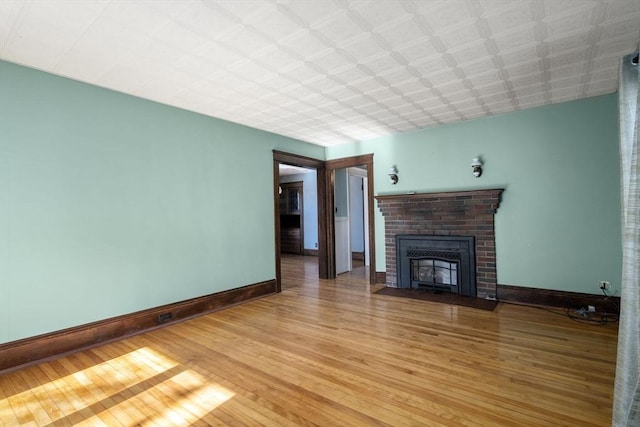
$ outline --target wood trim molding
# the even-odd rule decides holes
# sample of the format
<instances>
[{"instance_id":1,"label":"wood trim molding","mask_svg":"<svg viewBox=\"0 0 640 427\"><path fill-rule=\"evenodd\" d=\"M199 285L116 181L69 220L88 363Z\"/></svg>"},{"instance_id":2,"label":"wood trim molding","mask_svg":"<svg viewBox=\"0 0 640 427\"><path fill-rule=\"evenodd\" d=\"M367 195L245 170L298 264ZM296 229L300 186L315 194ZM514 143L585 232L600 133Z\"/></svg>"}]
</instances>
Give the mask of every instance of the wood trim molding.
<instances>
[{"instance_id":1,"label":"wood trim molding","mask_svg":"<svg viewBox=\"0 0 640 427\"><path fill-rule=\"evenodd\" d=\"M335 253L335 214L334 199L335 195L334 182L334 175L332 170L325 169L323 184L326 189L326 193L324 195L324 203L326 207L325 213L326 215L326 228L321 236L319 231L319 244L320 241L324 242L327 253L327 276L322 278L331 279L336 278Z\"/></svg>"},{"instance_id":2,"label":"wood trim molding","mask_svg":"<svg viewBox=\"0 0 640 427\"><path fill-rule=\"evenodd\" d=\"M414 193L400 193L382 194L375 197L378 200L390 200L394 201L398 199L404 200L409 199L422 199L426 198L430 199L449 198L454 198L464 196L472 196L476 197L481 196L490 196L496 193L500 196L504 190L503 188L496 188L494 189L462 190L461 191L441 192L436 192L428 193L430 192Z\"/></svg>"},{"instance_id":3,"label":"wood trim molding","mask_svg":"<svg viewBox=\"0 0 640 427\"><path fill-rule=\"evenodd\" d=\"M325 238L329 226L328 219L329 214L327 210L328 209L326 201L327 197L328 189L326 185L326 180L327 172L323 161L321 166L317 168L317 179L318 211L318 263L319 277L323 279L328 279L329 277L330 266L333 261L330 258L330 254L327 241Z\"/></svg>"},{"instance_id":4,"label":"wood trim molding","mask_svg":"<svg viewBox=\"0 0 640 427\"><path fill-rule=\"evenodd\" d=\"M370 213L368 227L369 235L370 281L374 285L376 256L375 249L375 237L374 198L373 193L374 185L373 154L367 154L340 159L325 161L280 151L273 149L274 179L274 213L276 272L276 285L279 293L281 289L280 229L278 188L279 182L278 168L280 163L284 163L297 166L315 168L317 172L318 218L318 253L319 277L323 279L335 278L335 254L333 198L333 170L335 169L366 165L367 169L369 192L368 208Z\"/></svg>"},{"instance_id":5,"label":"wood trim molding","mask_svg":"<svg viewBox=\"0 0 640 427\"><path fill-rule=\"evenodd\" d=\"M305 156L298 155L277 150L273 150L273 158L279 162L302 167L317 168L323 165L325 161Z\"/></svg>"},{"instance_id":6,"label":"wood trim molding","mask_svg":"<svg viewBox=\"0 0 640 427\"><path fill-rule=\"evenodd\" d=\"M173 323L226 308L258 298L276 293L276 280L269 280L258 283L191 299L152 308L45 334L6 343L0 345L0 374L39 362L91 347L110 341L138 334Z\"/></svg>"},{"instance_id":7,"label":"wood trim molding","mask_svg":"<svg viewBox=\"0 0 640 427\"><path fill-rule=\"evenodd\" d=\"M276 157L274 152L273 167L273 180L274 184L273 188L274 208L274 228L275 232L274 245L275 243L274 250L276 260L275 265L275 280L276 292L281 292L281 255L280 251L281 245L281 238L280 234L281 230L279 203L279 188L280 184L279 179L279 168L280 162Z\"/></svg>"},{"instance_id":8,"label":"wood trim molding","mask_svg":"<svg viewBox=\"0 0 640 427\"><path fill-rule=\"evenodd\" d=\"M305 256L318 256L318 250L316 249L304 249L303 254Z\"/></svg>"},{"instance_id":9,"label":"wood trim molding","mask_svg":"<svg viewBox=\"0 0 640 427\"><path fill-rule=\"evenodd\" d=\"M325 279L330 278L329 272L330 268L330 255L326 240L322 238L327 232L328 223L327 218L327 211L326 198L327 188L325 180L326 174L325 161L303 156L297 155L276 150L273 150L274 182L274 223L275 235L276 281L277 291L281 292L281 269L280 236L279 193L278 194L279 178L279 164L282 163L303 167L314 168L317 174L317 196L318 218L318 253L319 277Z\"/></svg>"},{"instance_id":10,"label":"wood trim molding","mask_svg":"<svg viewBox=\"0 0 640 427\"><path fill-rule=\"evenodd\" d=\"M353 167L364 165L373 165L373 154L364 154L355 156L337 159L331 160L326 161L327 169L331 170L344 168Z\"/></svg>"},{"instance_id":11,"label":"wood trim molding","mask_svg":"<svg viewBox=\"0 0 640 427\"><path fill-rule=\"evenodd\" d=\"M375 284L381 284L386 285L386 271L377 271L375 274Z\"/></svg>"},{"instance_id":12,"label":"wood trim molding","mask_svg":"<svg viewBox=\"0 0 640 427\"><path fill-rule=\"evenodd\" d=\"M569 308L577 308L589 305L595 305L594 301L603 300L604 296L602 295L563 291L497 284L497 297L499 301L506 302L511 302L529 305ZM620 308L620 298L612 296L608 298Z\"/></svg>"},{"instance_id":13,"label":"wood trim molding","mask_svg":"<svg viewBox=\"0 0 640 427\"><path fill-rule=\"evenodd\" d=\"M369 221L368 225L369 241L370 285L376 284L376 273L375 269L376 263L375 236L374 192L374 173L373 154L363 154L363 155L331 160L325 162L327 171L326 184L328 189L327 194L327 211L328 225L327 240L328 250L331 255L330 259L335 260L335 232L333 228L334 211L333 194L334 185L332 172L336 169L340 169L365 165L367 170L368 186L368 201ZM333 263L330 267L331 278L335 277L335 266Z\"/></svg>"}]
</instances>

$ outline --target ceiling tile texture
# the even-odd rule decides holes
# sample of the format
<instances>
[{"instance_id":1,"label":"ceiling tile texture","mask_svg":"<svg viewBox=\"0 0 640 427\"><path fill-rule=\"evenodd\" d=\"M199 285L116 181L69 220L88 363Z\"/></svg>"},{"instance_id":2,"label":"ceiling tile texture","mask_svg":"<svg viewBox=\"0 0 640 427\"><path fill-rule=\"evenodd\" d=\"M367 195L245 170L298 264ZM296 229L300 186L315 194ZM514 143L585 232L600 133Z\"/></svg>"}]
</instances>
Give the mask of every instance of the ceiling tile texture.
<instances>
[{"instance_id":1,"label":"ceiling tile texture","mask_svg":"<svg viewBox=\"0 0 640 427\"><path fill-rule=\"evenodd\" d=\"M351 142L544 105L612 93L617 90L619 58L636 50L640 39L640 0L431 1L385 0L360 1L300 0L266 1L167 0L17 1L0 0L0 58L5 60L151 100L325 146Z\"/></svg>"}]
</instances>

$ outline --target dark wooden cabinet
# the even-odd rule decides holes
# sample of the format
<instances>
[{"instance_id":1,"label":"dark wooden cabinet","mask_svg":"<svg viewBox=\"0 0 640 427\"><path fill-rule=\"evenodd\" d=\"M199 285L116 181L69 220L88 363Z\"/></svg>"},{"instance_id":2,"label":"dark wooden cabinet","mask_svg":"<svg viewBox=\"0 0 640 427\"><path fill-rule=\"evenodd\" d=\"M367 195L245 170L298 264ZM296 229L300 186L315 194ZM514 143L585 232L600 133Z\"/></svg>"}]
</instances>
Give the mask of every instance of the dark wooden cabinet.
<instances>
[{"instance_id":1,"label":"dark wooden cabinet","mask_svg":"<svg viewBox=\"0 0 640 427\"><path fill-rule=\"evenodd\" d=\"M280 184L281 191L280 196L280 229L281 253L304 254L303 225L303 183L301 182L284 183Z\"/></svg>"}]
</instances>

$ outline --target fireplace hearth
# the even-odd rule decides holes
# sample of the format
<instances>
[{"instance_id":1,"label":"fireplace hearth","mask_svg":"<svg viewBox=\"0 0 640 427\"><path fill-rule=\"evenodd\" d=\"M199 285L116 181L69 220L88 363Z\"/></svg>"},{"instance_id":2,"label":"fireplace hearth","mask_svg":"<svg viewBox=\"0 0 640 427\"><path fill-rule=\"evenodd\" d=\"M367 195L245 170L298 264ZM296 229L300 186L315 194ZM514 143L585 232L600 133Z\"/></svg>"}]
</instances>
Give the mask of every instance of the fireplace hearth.
<instances>
[{"instance_id":1,"label":"fireplace hearth","mask_svg":"<svg viewBox=\"0 0 640 427\"><path fill-rule=\"evenodd\" d=\"M476 296L475 257L475 240L473 236L405 235L396 235L397 267L397 288L428 289L438 292L446 292L466 296Z\"/></svg>"}]
</instances>

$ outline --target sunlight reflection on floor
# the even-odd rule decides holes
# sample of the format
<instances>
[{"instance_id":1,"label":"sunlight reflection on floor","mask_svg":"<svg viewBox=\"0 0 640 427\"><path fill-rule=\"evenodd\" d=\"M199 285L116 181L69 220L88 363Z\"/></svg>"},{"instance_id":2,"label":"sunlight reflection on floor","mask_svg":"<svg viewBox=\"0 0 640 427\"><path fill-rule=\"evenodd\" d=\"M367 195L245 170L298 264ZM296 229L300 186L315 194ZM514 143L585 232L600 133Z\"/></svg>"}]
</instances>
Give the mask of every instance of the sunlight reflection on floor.
<instances>
[{"instance_id":1,"label":"sunlight reflection on floor","mask_svg":"<svg viewBox=\"0 0 640 427\"><path fill-rule=\"evenodd\" d=\"M143 347L121 356L13 395L0 401L1 424L18 425L26 421L36 425L45 425L62 421L76 425L110 425L114 419L125 425L150 424L189 425L234 396L233 392L219 385L209 383L198 373L181 365L177 362L148 347ZM40 405L45 400L51 405ZM54 372L42 366L43 370ZM119 395L129 396L123 399Z\"/></svg>"}]
</instances>

